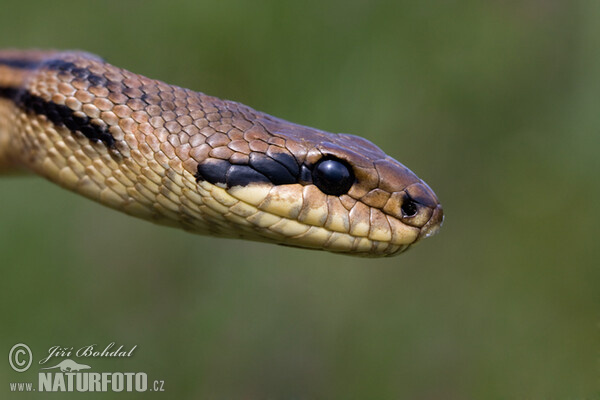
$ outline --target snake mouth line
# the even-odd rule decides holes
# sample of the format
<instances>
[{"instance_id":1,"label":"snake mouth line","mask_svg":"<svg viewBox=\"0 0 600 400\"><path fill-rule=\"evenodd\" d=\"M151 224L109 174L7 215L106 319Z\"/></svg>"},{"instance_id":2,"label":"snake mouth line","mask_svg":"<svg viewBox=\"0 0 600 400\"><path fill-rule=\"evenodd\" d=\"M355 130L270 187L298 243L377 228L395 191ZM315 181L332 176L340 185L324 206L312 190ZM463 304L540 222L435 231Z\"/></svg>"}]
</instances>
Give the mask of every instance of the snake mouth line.
<instances>
[{"instance_id":1,"label":"snake mouth line","mask_svg":"<svg viewBox=\"0 0 600 400\"><path fill-rule=\"evenodd\" d=\"M310 249L323 249L333 252L368 257L390 256L398 254L407 250L412 244L397 245L390 242L377 241L364 237L354 236L348 233L332 231L322 227L303 224L293 220L256 209L254 213L245 217L239 215L238 209L252 206L240 200L233 212L223 214L224 220L237 223L239 238L247 238L245 234L246 230L252 236L259 235L264 241L277 243L286 246ZM240 228L241 225L247 225L246 229Z\"/></svg>"},{"instance_id":2,"label":"snake mouth line","mask_svg":"<svg viewBox=\"0 0 600 400\"><path fill-rule=\"evenodd\" d=\"M398 254L408 249L411 244L405 244L401 245L388 242L372 240L367 237L354 236L348 233L334 231L321 227L302 224L297 221L275 216L264 212L258 211L253 217L254 221L262 219L273 220L278 218L279 220L272 225L257 230L272 239L274 232L280 239L282 244L295 247L318 249L326 249L333 252L348 253L354 255L361 255L365 257L384 255L388 256ZM292 235L297 232L302 232L295 235ZM287 239L281 239L281 237L286 237Z\"/></svg>"}]
</instances>

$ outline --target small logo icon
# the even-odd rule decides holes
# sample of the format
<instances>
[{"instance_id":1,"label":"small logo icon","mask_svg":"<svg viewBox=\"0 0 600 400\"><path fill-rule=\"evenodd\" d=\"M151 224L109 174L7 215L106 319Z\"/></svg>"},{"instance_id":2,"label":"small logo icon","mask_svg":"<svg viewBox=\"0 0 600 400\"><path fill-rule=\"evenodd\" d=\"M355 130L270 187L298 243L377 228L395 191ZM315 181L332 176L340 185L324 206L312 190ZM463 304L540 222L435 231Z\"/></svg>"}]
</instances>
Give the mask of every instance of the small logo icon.
<instances>
[{"instance_id":1,"label":"small logo icon","mask_svg":"<svg viewBox=\"0 0 600 400\"><path fill-rule=\"evenodd\" d=\"M91 367L87 365L83 364L79 364L74 361L70 359L65 359L56 365L51 367L43 368L40 369L44 370L58 368L59 368L61 372L76 372L87 369L90 369Z\"/></svg>"},{"instance_id":2,"label":"small logo icon","mask_svg":"<svg viewBox=\"0 0 600 400\"><path fill-rule=\"evenodd\" d=\"M32 363L33 356L31 350L27 345L22 343L14 344L9 353L9 363L12 368L17 372L23 372L29 369Z\"/></svg>"}]
</instances>

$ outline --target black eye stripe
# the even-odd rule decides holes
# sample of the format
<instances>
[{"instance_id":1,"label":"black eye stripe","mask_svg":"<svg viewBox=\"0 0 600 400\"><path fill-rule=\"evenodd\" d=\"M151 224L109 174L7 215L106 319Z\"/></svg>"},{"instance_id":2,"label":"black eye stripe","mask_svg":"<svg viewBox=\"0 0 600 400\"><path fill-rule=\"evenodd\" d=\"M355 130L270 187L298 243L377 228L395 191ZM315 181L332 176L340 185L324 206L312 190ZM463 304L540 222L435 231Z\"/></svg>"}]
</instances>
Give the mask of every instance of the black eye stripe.
<instances>
[{"instance_id":1,"label":"black eye stripe","mask_svg":"<svg viewBox=\"0 0 600 400\"><path fill-rule=\"evenodd\" d=\"M226 182L227 187L240 186L244 186L251 182L254 183L264 182L267 183L271 181L264 175L249 166L243 165L232 165L228 170L226 176Z\"/></svg>"},{"instance_id":2,"label":"black eye stripe","mask_svg":"<svg viewBox=\"0 0 600 400\"><path fill-rule=\"evenodd\" d=\"M197 172L195 176L197 181L206 181L213 184L222 183L226 183L227 173L229 169L232 165L227 161L221 160L216 161L207 161L199 164L197 168Z\"/></svg>"},{"instance_id":3,"label":"black eye stripe","mask_svg":"<svg viewBox=\"0 0 600 400\"><path fill-rule=\"evenodd\" d=\"M299 172L299 166L297 160L293 157L285 153L281 153L273 152L269 149L267 152L267 155L287 168L291 175L297 176Z\"/></svg>"},{"instance_id":4,"label":"black eye stripe","mask_svg":"<svg viewBox=\"0 0 600 400\"><path fill-rule=\"evenodd\" d=\"M199 164L197 168L196 179L207 181L213 184L224 184L228 187L237 186L245 186L254 183L271 183L275 185L291 184L299 182L300 169L295 159L290 155L283 153L279 153L276 160L263 153L254 152L250 154L249 160L248 164L232 164L229 160L209 159ZM294 174L287 168L296 165Z\"/></svg>"},{"instance_id":5,"label":"black eye stripe","mask_svg":"<svg viewBox=\"0 0 600 400\"><path fill-rule=\"evenodd\" d=\"M284 153L278 153L276 160L266 154L257 152L250 153L248 164L232 164L229 160L209 159L199 164L195 176L198 181L203 180L215 184L223 184L227 187L244 186L255 183L270 183L274 185L280 185L300 183L304 185L309 184L315 184L324 194L340 196L347 193L356 180L351 167L345 161L331 157L323 158L313 165L299 165L293 157ZM291 168L295 168L292 174Z\"/></svg>"},{"instance_id":6,"label":"black eye stripe","mask_svg":"<svg viewBox=\"0 0 600 400\"><path fill-rule=\"evenodd\" d=\"M304 164L303 164L300 169L299 182L305 184L309 184L313 183L312 175L312 171L309 167Z\"/></svg>"},{"instance_id":7,"label":"black eye stripe","mask_svg":"<svg viewBox=\"0 0 600 400\"><path fill-rule=\"evenodd\" d=\"M249 159L249 164L252 168L268 178L268 180L274 184L278 185L296 183L297 179L298 171L296 171L296 176L293 176L285 166L276 160L259 153L251 153Z\"/></svg>"}]
</instances>

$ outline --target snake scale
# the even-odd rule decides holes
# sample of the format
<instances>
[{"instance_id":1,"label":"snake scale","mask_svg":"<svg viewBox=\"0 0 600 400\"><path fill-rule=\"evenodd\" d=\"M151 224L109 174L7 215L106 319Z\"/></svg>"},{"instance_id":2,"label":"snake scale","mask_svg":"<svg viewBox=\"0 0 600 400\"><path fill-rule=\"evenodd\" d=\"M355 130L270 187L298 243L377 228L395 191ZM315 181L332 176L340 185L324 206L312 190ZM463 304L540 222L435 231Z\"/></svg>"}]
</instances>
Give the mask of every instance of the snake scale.
<instances>
[{"instance_id":1,"label":"snake scale","mask_svg":"<svg viewBox=\"0 0 600 400\"><path fill-rule=\"evenodd\" d=\"M235 102L224 100L148 78L111 65L95 55L74 51L0 50L0 171L29 170L79 194L136 217L206 235L253 240L362 256L387 256L401 253L415 243L437 232L443 221L442 208L434 192L410 170L365 139L347 134L334 134L284 121Z\"/></svg>"}]
</instances>

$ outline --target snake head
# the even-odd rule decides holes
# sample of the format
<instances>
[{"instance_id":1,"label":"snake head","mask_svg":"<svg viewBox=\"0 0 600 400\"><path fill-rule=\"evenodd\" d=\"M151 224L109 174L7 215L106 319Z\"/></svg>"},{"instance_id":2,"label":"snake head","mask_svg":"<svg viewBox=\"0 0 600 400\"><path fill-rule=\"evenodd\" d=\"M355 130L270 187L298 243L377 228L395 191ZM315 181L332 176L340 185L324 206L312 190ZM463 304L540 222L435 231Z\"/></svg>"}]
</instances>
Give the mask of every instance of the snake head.
<instances>
[{"instance_id":1,"label":"snake head","mask_svg":"<svg viewBox=\"0 0 600 400\"><path fill-rule=\"evenodd\" d=\"M420 240L437 233L443 221L442 207L433 191L410 170L364 138L347 134L334 134L295 124L260 113L252 118L254 125L243 134L245 144L222 143L220 147L249 150L246 154L228 151L228 159L210 160L199 165L197 176L200 185L205 185L213 197L225 199L229 210L221 210L236 222L235 235L240 238L273 242L290 246L321 249L353 255L376 257L399 254ZM231 236L231 227L218 228L218 220L212 234ZM203 181L219 187L223 192L216 196L215 190ZM215 153L227 153L214 147Z\"/></svg>"},{"instance_id":2,"label":"snake head","mask_svg":"<svg viewBox=\"0 0 600 400\"><path fill-rule=\"evenodd\" d=\"M371 239L379 237L382 241L402 245L414 244L419 240L433 235L438 232L443 222L443 209L432 189L409 169L402 164L386 154L378 147L364 138L348 134L337 134L335 143L322 143L317 148L327 157L335 157L344 162L355 177L353 184L343 196L347 195L354 201L368 207L369 216L361 216L355 215L350 224L369 223L369 235ZM386 218L389 227L381 214Z\"/></svg>"}]
</instances>

